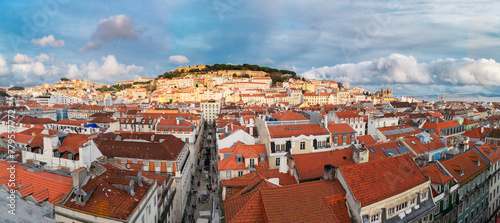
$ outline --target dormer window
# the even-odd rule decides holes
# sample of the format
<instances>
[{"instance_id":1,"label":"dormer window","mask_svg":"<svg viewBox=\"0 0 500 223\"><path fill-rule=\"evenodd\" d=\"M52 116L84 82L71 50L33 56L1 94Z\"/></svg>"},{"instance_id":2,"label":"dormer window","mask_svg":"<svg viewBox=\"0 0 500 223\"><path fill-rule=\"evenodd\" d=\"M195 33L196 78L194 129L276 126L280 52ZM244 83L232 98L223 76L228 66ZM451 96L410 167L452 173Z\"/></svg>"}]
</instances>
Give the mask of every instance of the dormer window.
<instances>
[{"instance_id":1,"label":"dormer window","mask_svg":"<svg viewBox=\"0 0 500 223\"><path fill-rule=\"evenodd\" d=\"M470 156L471 160L478 166L480 166L480 161L477 157L473 156Z\"/></svg>"},{"instance_id":2,"label":"dormer window","mask_svg":"<svg viewBox=\"0 0 500 223\"><path fill-rule=\"evenodd\" d=\"M259 153L259 162L261 163L265 163L265 155L263 153Z\"/></svg>"},{"instance_id":3,"label":"dormer window","mask_svg":"<svg viewBox=\"0 0 500 223\"><path fill-rule=\"evenodd\" d=\"M243 158L241 154L237 154L236 156L237 164L242 164L243 162Z\"/></svg>"}]
</instances>

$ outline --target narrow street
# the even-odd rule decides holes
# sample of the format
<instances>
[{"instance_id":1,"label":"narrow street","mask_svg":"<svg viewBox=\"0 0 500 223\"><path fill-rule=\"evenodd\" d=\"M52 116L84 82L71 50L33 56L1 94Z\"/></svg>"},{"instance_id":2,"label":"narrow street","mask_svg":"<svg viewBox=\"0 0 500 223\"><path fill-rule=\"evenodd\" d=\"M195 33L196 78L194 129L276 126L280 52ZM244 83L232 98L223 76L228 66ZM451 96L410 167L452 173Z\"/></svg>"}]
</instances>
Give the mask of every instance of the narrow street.
<instances>
[{"instance_id":1,"label":"narrow street","mask_svg":"<svg viewBox=\"0 0 500 223\"><path fill-rule=\"evenodd\" d=\"M220 210L220 202L217 171L217 164L215 136L215 130L213 126L208 126L203 137L205 137L195 162L195 168L194 185L192 189L191 201L186 205L188 217L185 222L220 222L221 211Z\"/></svg>"}]
</instances>

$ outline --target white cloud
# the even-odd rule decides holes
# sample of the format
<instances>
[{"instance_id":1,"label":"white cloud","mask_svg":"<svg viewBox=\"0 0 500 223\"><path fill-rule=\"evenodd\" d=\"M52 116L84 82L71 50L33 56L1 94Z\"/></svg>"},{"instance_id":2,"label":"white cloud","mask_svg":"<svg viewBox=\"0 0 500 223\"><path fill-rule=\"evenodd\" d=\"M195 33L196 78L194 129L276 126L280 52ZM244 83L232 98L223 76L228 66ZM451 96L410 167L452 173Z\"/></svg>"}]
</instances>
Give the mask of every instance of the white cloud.
<instances>
[{"instance_id":1,"label":"white cloud","mask_svg":"<svg viewBox=\"0 0 500 223\"><path fill-rule=\"evenodd\" d=\"M41 62L43 62L41 63L46 62L50 60L50 57L46 54L42 53L38 56L36 56L37 61Z\"/></svg>"},{"instance_id":2,"label":"white cloud","mask_svg":"<svg viewBox=\"0 0 500 223\"><path fill-rule=\"evenodd\" d=\"M110 18L100 20L98 25L90 40L86 44L80 51L96 50L100 48L104 42L110 42L118 40L136 40L140 32L135 28L134 23L132 19L122 14L123 15L119 15L108 17Z\"/></svg>"},{"instance_id":3,"label":"white cloud","mask_svg":"<svg viewBox=\"0 0 500 223\"><path fill-rule=\"evenodd\" d=\"M264 58L264 63L267 64L275 64L275 61L271 60L273 59L267 58L265 60Z\"/></svg>"},{"instance_id":4,"label":"white cloud","mask_svg":"<svg viewBox=\"0 0 500 223\"><path fill-rule=\"evenodd\" d=\"M56 48L64 46L65 42L62 40L55 40L55 37L52 35L48 35L50 36L45 36L39 39L32 39L31 42L32 43L36 45L40 45L40 46L44 47L48 45Z\"/></svg>"},{"instance_id":5,"label":"white cloud","mask_svg":"<svg viewBox=\"0 0 500 223\"><path fill-rule=\"evenodd\" d=\"M484 58L476 60L469 58L464 58L462 59L449 59L432 61L428 66L431 71L436 74L437 78L442 82L454 85L493 85L500 86L500 64L492 59L484 59Z\"/></svg>"},{"instance_id":6,"label":"white cloud","mask_svg":"<svg viewBox=\"0 0 500 223\"><path fill-rule=\"evenodd\" d=\"M461 85L500 86L500 64L492 59L480 59L476 60L471 58L455 59L450 58L434 60L428 63L420 63L412 56L407 56L399 54L391 54L390 56L377 59L370 61L365 61L354 64L350 63L346 64L341 64L330 67L314 68L302 74L305 78L320 79L330 79L337 80L341 82L348 82L360 84L430 84L453 85Z\"/></svg>"},{"instance_id":7,"label":"white cloud","mask_svg":"<svg viewBox=\"0 0 500 223\"><path fill-rule=\"evenodd\" d=\"M82 64L79 66L75 64L55 63L51 63L52 59L47 55L42 53L35 58L31 58L25 55L17 54L10 62L0 54L0 83L28 86L40 85L44 83L54 83L62 77L73 78L77 78L99 82L110 83L114 83L123 79L133 79L135 75L139 75L143 76L146 72L142 66L120 64L114 55L110 55L101 58L102 63L93 60L86 64Z\"/></svg>"},{"instance_id":8,"label":"white cloud","mask_svg":"<svg viewBox=\"0 0 500 223\"><path fill-rule=\"evenodd\" d=\"M28 63L32 61L33 60L26 55L17 53L13 58L13 60L12 58L13 63L18 64L24 64Z\"/></svg>"},{"instance_id":9,"label":"white cloud","mask_svg":"<svg viewBox=\"0 0 500 223\"><path fill-rule=\"evenodd\" d=\"M144 73L145 69L141 66L120 64L116 59L114 55L109 55L106 57L102 57L101 59L104 64L100 65L95 61L92 61L87 64L80 65L80 71L81 75L86 76L91 80L98 81L103 81L108 82L117 81L119 76L119 79L124 79L131 78L137 74Z\"/></svg>"},{"instance_id":10,"label":"white cloud","mask_svg":"<svg viewBox=\"0 0 500 223\"><path fill-rule=\"evenodd\" d=\"M190 62L187 58L187 57L180 55L172 55L174 56L170 56L168 60L168 63L183 64L189 63Z\"/></svg>"}]
</instances>

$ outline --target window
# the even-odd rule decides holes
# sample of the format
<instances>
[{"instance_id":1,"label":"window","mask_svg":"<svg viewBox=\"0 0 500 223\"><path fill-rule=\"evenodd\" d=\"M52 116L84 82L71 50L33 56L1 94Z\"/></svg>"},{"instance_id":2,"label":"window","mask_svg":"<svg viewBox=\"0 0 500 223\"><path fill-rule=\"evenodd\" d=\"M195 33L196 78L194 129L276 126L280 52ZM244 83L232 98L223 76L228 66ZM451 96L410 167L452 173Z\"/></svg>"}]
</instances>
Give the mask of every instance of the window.
<instances>
[{"instance_id":1,"label":"window","mask_svg":"<svg viewBox=\"0 0 500 223\"><path fill-rule=\"evenodd\" d=\"M265 156L262 154L263 155L259 154L260 163L265 163Z\"/></svg>"},{"instance_id":2,"label":"window","mask_svg":"<svg viewBox=\"0 0 500 223\"><path fill-rule=\"evenodd\" d=\"M238 171L238 176L242 176L243 175L243 171L241 170Z\"/></svg>"},{"instance_id":3,"label":"window","mask_svg":"<svg viewBox=\"0 0 500 223\"><path fill-rule=\"evenodd\" d=\"M399 212L405 209L406 207L407 209L407 204L409 203L405 202L396 206L396 212Z\"/></svg>"},{"instance_id":4,"label":"window","mask_svg":"<svg viewBox=\"0 0 500 223\"><path fill-rule=\"evenodd\" d=\"M371 218L371 222L378 222L379 220L379 214L374 214L376 215L372 215Z\"/></svg>"},{"instance_id":5,"label":"window","mask_svg":"<svg viewBox=\"0 0 500 223\"><path fill-rule=\"evenodd\" d=\"M279 157L277 158L276 159L276 166L278 166L279 168L280 164L280 159L282 158Z\"/></svg>"},{"instance_id":6,"label":"window","mask_svg":"<svg viewBox=\"0 0 500 223\"><path fill-rule=\"evenodd\" d=\"M410 201L410 206L414 205L416 200L416 198L412 198Z\"/></svg>"},{"instance_id":7,"label":"window","mask_svg":"<svg viewBox=\"0 0 500 223\"><path fill-rule=\"evenodd\" d=\"M253 168L255 167L254 159L249 159L250 161L250 167Z\"/></svg>"},{"instance_id":8,"label":"window","mask_svg":"<svg viewBox=\"0 0 500 223\"><path fill-rule=\"evenodd\" d=\"M150 216L151 214L151 203L148 207L149 213Z\"/></svg>"},{"instance_id":9,"label":"window","mask_svg":"<svg viewBox=\"0 0 500 223\"><path fill-rule=\"evenodd\" d=\"M388 216L392 216L395 212L395 208L389 208L388 211Z\"/></svg>"},{"instance_id":10,"label":"window","mask_svg":"<svg viewBox=\"0 0 500 223\"><path fill-rule=\"evenodd\" d=\"M433 212L434 215L437 215L439 213L440 207L439 203L437 203L436 207Z\"/></svg>"},{"instance_id":11,"label":"window","mask_svg":"<svg viewBox=\"0 0 500 223\"><path fill-rule=\"evenodd\" d=\"M229 187L227 189L227 194L232 194L232 189L233 188Z\"/></svg>"},{"instance_id":12,"label":"window","mask_svg":"<svg viewBox=\"0 0 500 223\"><path fill-rule=\"evenodd\" d=\"M422 192L421 197L421 201L423 201L427 199L427 191L423 191L425 192Z\"/></svg>"},{"instance_id":13,"label":"window","mask_svg":"<svg viewBox=\"0 0 500 223\"><path fill-rule=\"evenodd\" d=\"M300 142L300 150L305 150L305 142Z\"/></svg>"},{"instance_id":14,"label":"window","mask_svg":"<svg viewBox=\"0 0 500 223\"><path fill-rule=\"evenodd\" d=\"M443 209L447 209L448 207L448 197L446 197L443 202Z\"/></svg>"},{"instance_id":15,"label":"window","mask_svg":"<svg viewBox=\"0 0 500 223\"><path fill-rule=\"evenodd\" d=\"M226 171L226 178L231 178L231 171Z\"/></svg>"}]
</instances>

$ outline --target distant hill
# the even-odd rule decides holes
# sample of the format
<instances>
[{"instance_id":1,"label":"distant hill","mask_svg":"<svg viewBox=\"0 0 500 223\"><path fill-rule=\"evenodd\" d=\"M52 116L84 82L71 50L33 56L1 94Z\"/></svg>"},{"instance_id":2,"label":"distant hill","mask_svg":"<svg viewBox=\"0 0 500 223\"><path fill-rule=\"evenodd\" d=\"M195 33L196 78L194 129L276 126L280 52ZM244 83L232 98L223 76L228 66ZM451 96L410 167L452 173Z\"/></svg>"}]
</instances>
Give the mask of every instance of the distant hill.
<instances>
[{"instance_id":1,"label":"distant hill","mask_svg":"<svg viewBox=\"0 0 500 223\"><path fill-rule=\"evenodd\" d=\"M187 72L183 72L184 70L178 70L167 72L161 75L159 75L157 79L162 78L168 78L170 79L176 77L181 77L185 75L192 74L205 73L213 71L225 71L238 70L245 71L243 70L254 71L262 71L268 74L264 76L269 76L273 81L273 86L277 82L282 82L288 80L289 77L296 78L296 72L288 70L282 70L263 66L247 64L238 65L226 64L216 64L212 65L207 65L202 69L191 69ZM247 74L243 74L242 77L247 77L252 76ZM233 76L241 76L235 74Z\"/></svg>"}]
</instances>

